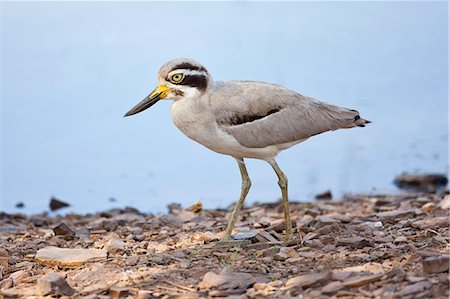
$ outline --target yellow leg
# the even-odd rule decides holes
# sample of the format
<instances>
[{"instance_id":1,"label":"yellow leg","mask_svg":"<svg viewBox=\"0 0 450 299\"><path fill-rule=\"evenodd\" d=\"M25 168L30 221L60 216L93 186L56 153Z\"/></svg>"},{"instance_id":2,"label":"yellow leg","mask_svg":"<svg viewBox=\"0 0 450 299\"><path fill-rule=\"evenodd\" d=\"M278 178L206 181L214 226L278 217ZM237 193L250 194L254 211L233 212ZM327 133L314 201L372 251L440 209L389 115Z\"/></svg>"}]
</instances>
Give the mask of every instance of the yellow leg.
<instances>
[{"instance_id":1,"label":"yellow leg","mask_svg":"<svg viewBox=\"0 0 450 299\"><path fill-rule=\"evenodd\" d=\"M279 167L275 160L270 160L272 161L268 161L268 162L272 167L276 173L279 179L278 183L280 187L282 194L282 201L284 209L285 225L286 237L288 240L292 238L293 233L292 232L292 225L290 217L289 205L288 198L288 181L286 176Z\"/></svg>"},{"instance_id":2,"label":"yellow leg","mask_svg":"<svg viewBox=\"0 0 450 299\"><path fill-rule=\"evenodd\" d=\"M235 206L230 219L223 239L226 240L230 239L231 234L238 217L240 211L243 205L245 199L249 191L251 186L251 182L247 172L247 170L243 159L240 159L236 158L240 171L242 179L242 183L241 192L240 196Z\"/></svg>"}]
</instances>

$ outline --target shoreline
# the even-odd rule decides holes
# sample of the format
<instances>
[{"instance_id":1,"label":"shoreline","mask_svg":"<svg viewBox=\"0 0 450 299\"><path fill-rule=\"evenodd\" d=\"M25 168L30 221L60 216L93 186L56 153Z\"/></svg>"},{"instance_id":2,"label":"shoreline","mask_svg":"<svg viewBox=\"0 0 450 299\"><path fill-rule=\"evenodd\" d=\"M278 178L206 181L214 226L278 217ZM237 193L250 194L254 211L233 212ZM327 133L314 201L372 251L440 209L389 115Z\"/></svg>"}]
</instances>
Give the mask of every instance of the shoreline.
<instances>
[{"instance_id":1,"label":"shoreline","mask_svg":"<svg viewBox=\"0 0 450 299\"><path fill-rule=\"evenodd\" d=\"M44 214L28 215L0 213L0 292L4 297L29 298L36 296L69 296L75 298L100 298L209 297L263 298L267 296L281 298L302 295L306 298L320 297L363 298L375 297L384 298L407 297L447 298L449 294L448 277L448 263L450 251L449 223L450 196L447 191L440 194L358 195L346 196L339 200L318 200L314 202L291 202L292 221L296 230L295 238L287 243L283 239L283 212L280 202L256 204L243 208L236 226L233 243L222 244L217 241L226 226L231 210L203 210L200 203L184 209L173 204L168 214L144 214L133 208L118 209L85 215L69 214L52 217Z\"/></svg>"}]
</instances>

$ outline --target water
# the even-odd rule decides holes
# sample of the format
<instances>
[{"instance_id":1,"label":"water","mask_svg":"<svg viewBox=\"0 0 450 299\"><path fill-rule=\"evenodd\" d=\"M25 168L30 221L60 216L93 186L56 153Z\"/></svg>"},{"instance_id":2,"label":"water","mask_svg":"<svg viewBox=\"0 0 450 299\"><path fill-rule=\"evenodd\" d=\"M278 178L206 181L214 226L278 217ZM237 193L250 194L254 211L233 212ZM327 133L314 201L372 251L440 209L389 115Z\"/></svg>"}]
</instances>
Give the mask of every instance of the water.
<instances>
[{"instance_id":1,"label":"water","mask_svg":"<svg viewBox=\"0 0 450 299\"><path fill-rule=\"evenodd\" d=\"M53 195L73 204L69 211L90 212L130 205L148 212L162 212L168 203L177 202L187 205L200 199L207 208L225 207L237 199L240 191L240 178L237 166L232 158L214 153L191 141L175 128L170 119L170 102L161 102L139 115L124 119L123 115L154 88L156 72L161 64L176 57L190 57L201 61L217 80L248 79L273 82L324 101L360 110L362 116L374 122L368 127L322 134L280 154L278 162L289 178L290 197L295 200L311 200L314 194L329 189L335 194L366 192L395 192L392 179L403 171L448 172L448 139L447 2L283 2L182 2L4 2L3 7L1 142L1 209L10 212L20 211L14 205L21 200L26 206L25 213L37 213L47 209L49 198ZM246 202L272 201L280 197L276 176L267 163L250 159L247 163L253 185Z\"/></svg>"}]
</instances>

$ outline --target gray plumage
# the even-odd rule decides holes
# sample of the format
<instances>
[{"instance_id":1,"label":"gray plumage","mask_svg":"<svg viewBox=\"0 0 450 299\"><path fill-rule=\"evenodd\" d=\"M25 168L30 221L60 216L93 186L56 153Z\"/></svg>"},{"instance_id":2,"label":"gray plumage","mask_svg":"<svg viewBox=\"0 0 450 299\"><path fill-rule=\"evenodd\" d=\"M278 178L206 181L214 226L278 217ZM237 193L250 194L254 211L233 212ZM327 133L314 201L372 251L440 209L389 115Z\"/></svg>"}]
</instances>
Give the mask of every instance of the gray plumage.
<instances>
[{"instance_id":1,"label":"gray plumage","mask_svg":"<svg viewBox=\"0 0 450 299\"><path fill-rule=\"evenodd\" d=\"M310 137L327 131L358 126L364 126L367 121L360 119L358 111L340 107L322 102L286 89L280 86L263 82L249 81L231 81L224 83L218 82L210 92L220 94L220 98L211 98L210 107L217 107L214 111L219 127L233 136L244 146L252 148L262 148L270 145L288 143L306 139ZM248 119L248 121L236 124L236 119ZM252 116L261 116L256 119L252 120Z\"/></svg>"}]
</instances>

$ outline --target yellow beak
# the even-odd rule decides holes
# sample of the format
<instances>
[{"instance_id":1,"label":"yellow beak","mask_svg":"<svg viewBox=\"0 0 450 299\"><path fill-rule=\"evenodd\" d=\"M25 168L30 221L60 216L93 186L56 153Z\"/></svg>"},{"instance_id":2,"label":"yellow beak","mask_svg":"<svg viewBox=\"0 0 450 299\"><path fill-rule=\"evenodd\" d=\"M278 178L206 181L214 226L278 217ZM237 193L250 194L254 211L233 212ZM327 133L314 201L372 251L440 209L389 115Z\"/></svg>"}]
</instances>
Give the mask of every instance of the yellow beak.
<instances>
[{"instance_id":1,"label":"yellow beak","mask_svg":"<svg viewBox=\"0 0 450 299\"><path fill-rule=\"evenodd\" d=\"M151 92L147 97L135 106L123 116L125 117L130 116L136 114L145 110L153 105L161 99L167 98L167 94L169 90L170 92L170 88L164 85L159 85L156 89Z\"/></svg>"}]
</instances>

